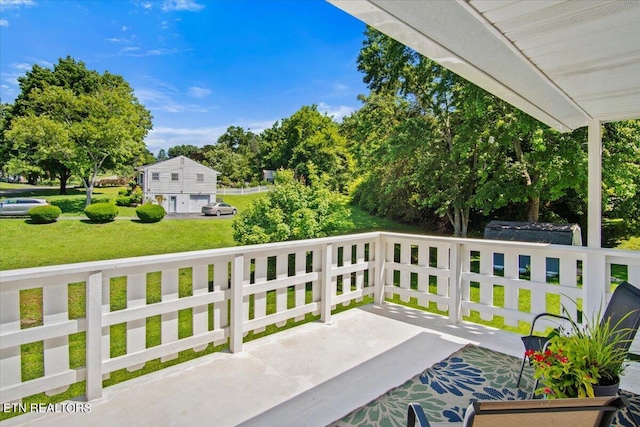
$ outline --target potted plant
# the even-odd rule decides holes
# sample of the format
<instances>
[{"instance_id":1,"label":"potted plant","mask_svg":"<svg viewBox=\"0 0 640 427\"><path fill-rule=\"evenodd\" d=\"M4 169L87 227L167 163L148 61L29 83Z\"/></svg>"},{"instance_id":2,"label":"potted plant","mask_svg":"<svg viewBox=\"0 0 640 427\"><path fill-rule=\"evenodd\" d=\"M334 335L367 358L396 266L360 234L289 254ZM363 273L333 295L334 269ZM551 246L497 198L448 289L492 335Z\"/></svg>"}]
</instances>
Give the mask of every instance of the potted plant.
<instances>
[{"instance_id":1,"label":"potted plant","mask_svg":"<svg viewBox=\"0 0 640 427\"><path fill-rule=\"evenodd\" d=\"M618 328L619 323L612 325L609 318L582 326L575 325L568 331L559 333L552 338L544 350L539 352L529 351L527 355L535 367L534 378L543 385L536 390L536 394L543 394L549 398L592 397L599 395L616 394L620 379L627 365L627 346L621 344L629 343L630 330ZM598 392L599 386L606 386L608 391Z\"/></svg>"}]
</instances>

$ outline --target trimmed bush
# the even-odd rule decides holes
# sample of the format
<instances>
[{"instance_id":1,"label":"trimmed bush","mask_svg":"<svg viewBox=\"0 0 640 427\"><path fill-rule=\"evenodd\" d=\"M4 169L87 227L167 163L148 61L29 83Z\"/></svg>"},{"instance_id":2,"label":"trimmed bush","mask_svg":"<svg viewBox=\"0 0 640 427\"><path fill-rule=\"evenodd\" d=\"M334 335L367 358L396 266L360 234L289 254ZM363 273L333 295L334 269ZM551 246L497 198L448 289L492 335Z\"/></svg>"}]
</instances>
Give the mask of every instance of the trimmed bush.
<instances>
[{"instance_id":1,"label":"trimmed bush","mask_svg":"<svg viewBox=\"0 0 640 427\"><path fill-rule=\"evenodd\" d=\"M119 206L127 207L131 205L131 198L128 196L120 196L116 198L116 205Z\"/></svg>"},{"instance_id":2,"label":"trimmed bush","mask_svg":"<svg viewBox=\"0 0 640 427\"><path fill-rule=\"evenodd\" d=\"M136 187L131 193L129 196L130 198L131 203L134 203L141 204L143 199L143 193L141 188L140 187Z\"/></svg>"},{"instance_id":3,"label":"trimmed bush","mask_svg":"<svg viewBox=\"0 0 640 427\"><path fill-rule=\"evenodd\" d=\"M32 222L38 224L46 224L55 222L62 212L58 206L50 205L46 205L42 206L37 206L32 208L27 212L30 216Z\"/></svg>"},{"instance_id":4,"label":"trimmed bush","mask_svg":"<svg viewBox=\"0 0 640 427\"><path fill-rule=\"evenodd\" d=\"M166 213L165 209L161 206L155 204L147 203L136 208L136 213L141 222L146 223L151 223L158 222L163 219Z\"/></svg>"},{"instance_id":5,"label":"trimmed bush","mask_svg":"<svg viewBox=\"0 0 640 427\"><path fill-rule=\"evenodd\" d=\"M84 213L92 222L97 223L105 223L113 221L118 214L120 210L114 204L110 203L96 203L92 204L85 208Z\"/></svg>"}]
</instances>

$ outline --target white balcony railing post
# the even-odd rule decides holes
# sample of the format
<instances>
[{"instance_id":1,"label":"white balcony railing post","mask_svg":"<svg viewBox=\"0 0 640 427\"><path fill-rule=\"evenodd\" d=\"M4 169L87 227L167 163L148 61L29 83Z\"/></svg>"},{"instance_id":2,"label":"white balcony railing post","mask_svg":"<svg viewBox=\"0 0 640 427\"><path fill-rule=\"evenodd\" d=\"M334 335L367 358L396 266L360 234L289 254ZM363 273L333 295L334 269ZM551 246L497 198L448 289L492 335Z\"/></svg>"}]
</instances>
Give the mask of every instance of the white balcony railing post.
<instances>
[{"instance_id":1,"label":"white balcony railing post","mask_svg":"<svg viewBox=\"0 0 640 427\"><path fill-rule=\"evenodd\" d=\"M244 291L243 287L244 267L244 258L243 254L236 254L233 259L232 263L231 278L231 314L230 337L230 351L233 353L241 352L243 345L243 297Z\"/></svg>"},{"instance_id":2,"label":"white balcony railing post","mask_svg":"<svg viewBox=\"0 0 640 427\"><path fill-rule=\"evenodd\" d=\"M321 298L321 321L328 324L331 320L331 301L332 297L331 292L332 270L333 246L332 244L327 244L324 248L322 262Z\"/></svg>"},{"instance_id":3,"label":"white balcony railing post","mask_svg":"<svg viewBox=\"0 0 640 427\"><path fill-rule=\"evenodd\" d=\"M379 233L375 244L375 271L374 284L375 288L374 293L374 304L384 304L385 301L384 296L384 281L386 264L385 259L385 243L381 233Z\"/></svg>"},{"instance_id":4,"label":"white balcony railing post","mask_svg":"<svg viewBox=\"0 0 640 427\"><path fill-rule=\"evenodd\" d=\"M102 371L102 305L102 272L99 271L90 273L87 281L85 290L86 294L86 399L89 401L102 397L102 384L103 380Z\"/></svg>"},{"instance_id":5,"label":"white balcony railing post","mask_svg":"<svg viewBox=\"0 0 640 427\"><path fill-rule=\"evenodd\" d=\"M461 318L462 285L461 280L462 265L461 256L461 243L452 243L450 248L449 261L450 278L449 289L449 297L450 301L449 310L449 321L453 324L460 322Z\"/></svg>"}]
</instances>

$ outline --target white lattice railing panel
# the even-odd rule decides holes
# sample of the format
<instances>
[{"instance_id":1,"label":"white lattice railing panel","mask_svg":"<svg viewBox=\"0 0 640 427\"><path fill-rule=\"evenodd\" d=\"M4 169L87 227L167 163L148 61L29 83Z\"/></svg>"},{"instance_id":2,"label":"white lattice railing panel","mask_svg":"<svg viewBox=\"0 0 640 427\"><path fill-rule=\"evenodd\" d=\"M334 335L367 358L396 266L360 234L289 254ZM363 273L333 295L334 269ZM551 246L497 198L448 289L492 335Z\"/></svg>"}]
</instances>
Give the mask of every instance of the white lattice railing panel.
<instances>
[{"instance_id":1,"label":"white lattice railing panel","mask_svg":"<svg viewBox=\"0 0 640 427\"><path fill-rule=\"evenodd\" d=\"M232 352L242 351L243 335L303 320L310 314L319 315L322 321L330 322L332 309L374 295L376 302L384 302L383 294L427 308L432 303L454 323L475 311L486 321L501 315L508 326L531 321L534 315L560 303L576 319L579 306L590 314L602 304L599 294L609 298L614 286L624 279L640 287L640 256L638 252L526 243L447 238L378 232L310 240L27 269L0 272L0 393L4 404L38 393L57 394L67 389L70 385L86 379L88 399L100 397L103 379L116 370L142 370L150 360L171 361L184 351L201 351L212 345L228 344ZM23 381L23 348L41 348L42 376ZM41 293L42 311L34 324L21 313L22 295ZM72 334L85 333L86 367L78 367L71 363ZM84 287L85 313L69 302Z\"/></svg>"}]
</instances>

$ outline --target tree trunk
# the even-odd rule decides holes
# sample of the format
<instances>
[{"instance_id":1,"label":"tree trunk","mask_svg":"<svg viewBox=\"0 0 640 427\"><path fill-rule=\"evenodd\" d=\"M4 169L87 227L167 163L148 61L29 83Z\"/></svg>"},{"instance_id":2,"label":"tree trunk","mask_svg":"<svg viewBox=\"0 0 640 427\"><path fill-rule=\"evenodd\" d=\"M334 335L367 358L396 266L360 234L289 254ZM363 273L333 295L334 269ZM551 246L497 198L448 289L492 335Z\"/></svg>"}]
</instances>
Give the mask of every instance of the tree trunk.
<instances>
[{"instance_id":1,"label":"tree trunk","mask_svg":"<svg viewBox=\"0 0 640 427\"><path fill-rule=\"evenodd\" d=\"M461 213L459 208L454 207L454 237L461 237Z\"/></svg>"},{"instance_id":2,"label":"tree trunk","mask_svg":"<svg viewBox=\"0 0 640 427\"><path fill-rule=\"evenodd\" d=\"M528 200L527 209L527 221L533 223L537 223L539 219L540 197L535 197Z\"/></svg>"},{"instance_id":3,"label":"tree trunk","mask_svg":"<svg viewBox=\"0 0 640 427\"><path fill-rule=\"evenodd\" d=\"M461 237L466 238L467 236L469 220L469 216L470 210L471 209L467 208L463 210L461 209L462 215L461 213L462 219L462 230L460 238Z\"/></svg>"},{"instance_id":4,"label":"tree trunk","mask_svg":"<svg viewBox=\"0 0 640 427\"><path fill-rule=\"evenodd\" d=\"M71 176L71 174L69 170L65 168L62 168L58 174L58 178L60 182L59 193L61 195L65 195L67 194L67 190L66 188L68 180Z\"/></svg>"}]
</instances>

